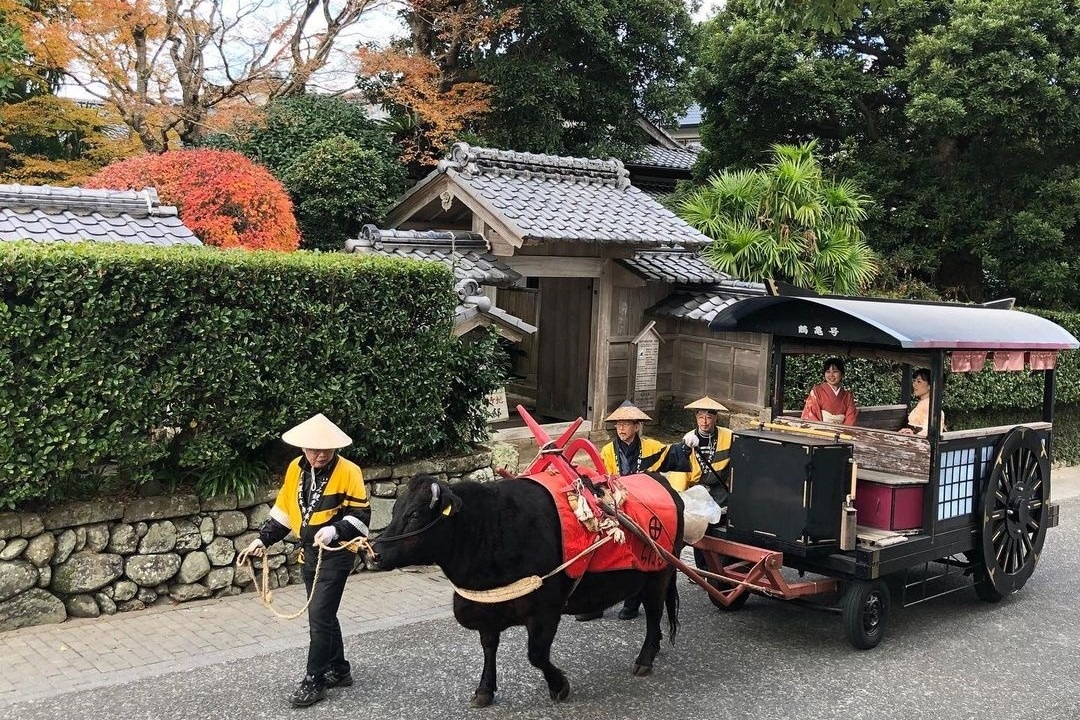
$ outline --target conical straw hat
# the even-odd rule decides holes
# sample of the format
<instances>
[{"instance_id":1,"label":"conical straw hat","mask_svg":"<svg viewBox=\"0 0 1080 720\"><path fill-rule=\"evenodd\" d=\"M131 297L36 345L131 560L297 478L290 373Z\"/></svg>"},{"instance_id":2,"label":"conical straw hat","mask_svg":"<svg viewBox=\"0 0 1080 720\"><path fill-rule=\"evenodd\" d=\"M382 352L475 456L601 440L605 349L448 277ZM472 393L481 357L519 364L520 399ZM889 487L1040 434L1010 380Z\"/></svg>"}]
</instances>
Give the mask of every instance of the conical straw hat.
<instances>
[{"instance_id":1,"label":"conical straw hat","mask_svg":"<svg viewBox=\"0 0 1080 720\"><path fill-rule=\"evenodd\" d=\"M336 425L322 414L319 413L282 434L282 440L289 444L300 448L316 450L321 449L337 449L345 447L352 443L352 439Z\"/></svg>"},{"instance_id":2,"label":"conical straw hat","mask_svg":"<svg viewBox=\"0 0 1080 720\"><path fill-rule=\"evenodd\" d=\"M713 412L726 411L729 409L709 396L705 396L685 406L685 409L696 410L703 410Z\"/></svg>"},{"instance_id":3,"label":"conical straw hat","mask_svg":"<svg viewBox=\"0 0 1080 720\"><path fill-rule=\"evenodd\" d=\"M647 421L651 421L650 417L638 408L629 400L625 400L622 404L607 417L606 421L610 422L621 421L633 421L638 422Z\"/></svg>"}]
</instances>

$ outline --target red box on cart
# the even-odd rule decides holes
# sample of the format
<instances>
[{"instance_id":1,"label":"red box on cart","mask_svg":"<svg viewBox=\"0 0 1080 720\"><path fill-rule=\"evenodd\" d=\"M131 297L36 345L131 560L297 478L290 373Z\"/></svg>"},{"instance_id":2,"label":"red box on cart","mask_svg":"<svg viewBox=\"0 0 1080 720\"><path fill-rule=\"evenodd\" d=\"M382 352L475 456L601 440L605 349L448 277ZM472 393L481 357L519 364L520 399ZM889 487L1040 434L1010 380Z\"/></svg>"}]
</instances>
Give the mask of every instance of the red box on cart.
<instances>
[{"instance_id":1,"label":"red box on cart","mask_svg":"<svg viewBox=\"0 0 1080 720\"><path fill-rule=\"evenodd\" d=\"M858 478L854 505L857 511L857 524L878 529L897 531L919 529L922 525L924 493L925 484L887 484Z\"/></svg>"}]
</instances>

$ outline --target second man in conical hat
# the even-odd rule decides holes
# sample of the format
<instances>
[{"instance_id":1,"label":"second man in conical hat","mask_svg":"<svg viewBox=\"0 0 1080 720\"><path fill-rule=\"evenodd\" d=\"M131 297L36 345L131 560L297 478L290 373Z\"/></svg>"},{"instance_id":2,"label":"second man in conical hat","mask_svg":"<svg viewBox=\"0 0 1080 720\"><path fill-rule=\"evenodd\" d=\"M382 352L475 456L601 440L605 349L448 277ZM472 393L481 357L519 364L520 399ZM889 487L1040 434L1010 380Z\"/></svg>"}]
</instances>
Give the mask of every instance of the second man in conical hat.
<instances>
[{"instance_id":1,"label":"second man in conical hat","mask_svg":"<svg viewBox=\"0 0 1080 720\"><path fill-rule=\"evenodd\" d=\"M671 446L641 435L642 422L652 421L650 417L627 399L607 417L606 422L614 422L616 437L600 450L605 472L611 475L626 475L642 472L662 472L675 469L682 464L675 454L670 453ZM639 614L640 598L633 596L625 601L618 617L625 620L632 619ZM579 614L576 619L584 621L602 617L602 612Z\"/></svg>"}]
</instances>

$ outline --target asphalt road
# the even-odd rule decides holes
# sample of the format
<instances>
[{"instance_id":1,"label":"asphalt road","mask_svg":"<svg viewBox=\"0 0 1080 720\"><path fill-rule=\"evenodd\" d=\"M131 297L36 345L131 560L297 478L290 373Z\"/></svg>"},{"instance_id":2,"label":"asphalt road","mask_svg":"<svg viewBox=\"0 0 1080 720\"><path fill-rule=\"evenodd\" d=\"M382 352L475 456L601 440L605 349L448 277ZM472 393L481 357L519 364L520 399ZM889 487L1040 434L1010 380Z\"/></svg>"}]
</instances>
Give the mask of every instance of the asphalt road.
<instances>
[{"instance_id":1,"label":"asphalt road","mask_svg":"<svg viewBox=\"0 0 1080 720\"><path fill-rule=\"evenodd\" d=\"M499 658L500 686L495 705L482 711L467 707L483 662L477 637L448 620L428 621L346 639L358 685L332 690L329 701L297 711L284 701L302 672L303 656L295 652L274 653L93 691L64 694L48 700L8 707L5 716L13 720L63 717L69 720L116 718L355 718L378 720L446 718L525 719L662 718L669 720L708 718L901 718L1072 719L1080 716L1080 498L1061 503L1062 526L1052 531L1036 572L1022 592L994 606L980 603L971 589L893 613L887 638L874 651L856 652L844 640L839 616L803 607L753 598L737 613L721 613L713 608L704 593L680 577L682 623L676 647L665 644L651 677L635 678L628 672L643 636L643 620L619 622L610 611L602 622L563 622L553 650L553 658L569 675L573 691L565 704L551 702L541 676L524 658L525 635L520 628L504 635Z\"/></svg>"}]
</instances>

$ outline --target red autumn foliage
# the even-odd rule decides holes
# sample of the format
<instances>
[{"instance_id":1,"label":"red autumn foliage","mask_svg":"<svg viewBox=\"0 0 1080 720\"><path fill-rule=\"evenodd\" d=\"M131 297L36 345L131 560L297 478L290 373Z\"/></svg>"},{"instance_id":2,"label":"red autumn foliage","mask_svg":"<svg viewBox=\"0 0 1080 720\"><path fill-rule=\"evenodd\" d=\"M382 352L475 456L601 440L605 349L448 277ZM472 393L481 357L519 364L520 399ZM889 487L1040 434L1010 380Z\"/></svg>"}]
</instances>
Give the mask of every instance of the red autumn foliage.
<instances>
[{"instance_id":1,"label":"red autumn foliage","mask_svg":"<svg viewBox=\"0 0 1080 720\"><path fill-rule=\"evenodd\" d=\"M88 188L131 189L156 188L163 204L175 205L183 222L205 244L225 248L263 249L292 251L298 248L300 237L289 194L279 181L266 169L237 152L205 149L169 151L163 154L144 154L107 166L83 183Z\"/></svg>"}]
</instances>

